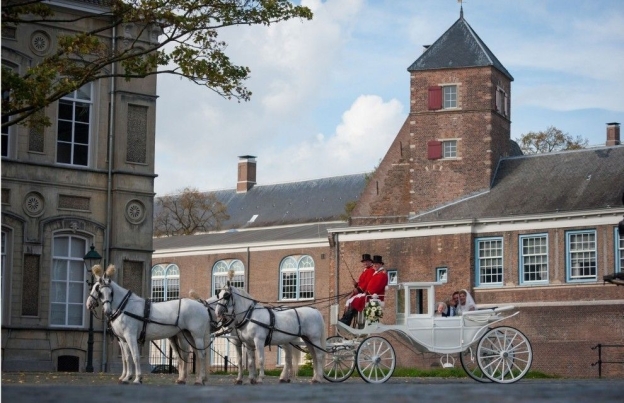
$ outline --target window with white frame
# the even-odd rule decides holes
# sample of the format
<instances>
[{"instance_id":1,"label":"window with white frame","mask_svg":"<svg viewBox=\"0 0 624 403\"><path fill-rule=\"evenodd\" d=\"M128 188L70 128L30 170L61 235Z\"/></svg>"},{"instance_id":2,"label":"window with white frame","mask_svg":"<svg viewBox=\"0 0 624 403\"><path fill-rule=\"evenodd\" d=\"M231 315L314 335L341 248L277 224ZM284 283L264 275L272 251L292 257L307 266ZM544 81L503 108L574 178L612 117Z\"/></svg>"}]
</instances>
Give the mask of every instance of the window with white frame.
<instances>
[{"instance_id":1,"label":"window with white frame","mask_svg":"<svg viewBox=\"0 0 624 403\"><path fill-rule=\"evenodd\" d=\"M442 86L443 104L443 109L457 108L457 86L455 85Z\"/></svg>"},{"instance_id":2,"label":"window with white frame","mask_svg":"<svg viewBox=\"0 0 624 403\"><path fill-rule=\"evenodd\" d=\"M245 272L244 263L237 259L218 260L213 266L212 275L212 295L216 295L224 286L229 278L229 271L233 270L234 274L231 283L235 287L242 289L245 289Z\"/></svg>"},{"instance_id":3,"label":"window with white frame","mask_svg":"<svg viewBox=\"0 0 624 403\"><path fill-rule=\"evenodd\" d=\"M476 278L477 286L482 285L503 285L503 240L501 236L494 238L481 238L476 240L475 254L476 258Z\"/></svg>"},{"instance_id":4,"label":"window with white frame","mask_svg":"<svg viewBox=\"0 0 624 403\"><path fill-rule=\"evenodd\" d=\"M87 250L87 240L73 235L56 235L52 241L52 263L50 293L50 326L62 326L79 327L83 326L84 307L86 284L85 280L86 272L83 258Z\"/></svg>"},{"instance_id":5,"label":"window with white frame","mask_svg":"<svg viewBox=\"0 0 624 403\"><path fill-rule=\"evenodd\" d=\"M87 166L89 162L89 150L91 119L92 99L92 84L88 83L79 89L71 93L59 100L58 107L57 136L57 155L56 159L57 163L83 166Z\"/></svg>"},{"instance_id":6,"label":"window with white frame","mask_svg":"<svg viewBox=\"0 0 624 403\"><path fill-rule=\"evenodd\" d=\"M457 158L457 140L444 140L442 143L442 158Z\"/></svg>"},{"instance_id":7,"label":"window with white frame","mask_svg":"<svg viewBox=\"0 0 624 403\"><path fill-rule=\"evenodd\" d=\"M448 279L448 268L444 267L438 267L440 268L436 268L436 282L445 283L447 283Z\"/></svg>"},{"instance_id":8,"label":"window with white frame","mask_svg":"<svg viewBox=\"0 0 624 403\"><path fill-rule=\"evenodd\" d=\"M519 250L520 278L520 283L548 283L548 238L547 234L539 234L535 235L521 235L519 241L520 246Z\"/></svg>"},{"instance_id":9,"label":"window with white frame","mask_svg":"<svg viewBox=\"0 0 624 403\"><path fill-rule=\"evenodd\" d=\"M153 302L161 302L180 298L180 272L179 267L175 264L158 264L152 267L151 274L151 278L150 297ZM149 344L149 362L152 367L159 365L168 365L170 362L167 356L172 347L168 339L162 339ZM177 368L177 358L173 358L171 365Z\"/></svg>"},{"instance_id":10,"label":"window with white frame","mask_svg":"<svg viewBox=\"0 0 624 403\"><path fill-rule=\"evenodd\" d=\"M571 282L584 281L593 281L597 280L597 255L596 234L596 230L586 230L584 231L571 231L566 233L566 240L567 254L566 258L567 276L567 280Z\"/></svg>"},{"instance_id":11,"label":"window with white frame","mask_svg":"<svg viewBox=\"0 0 624 403\"><path fill-rule=\"evenodd\" d=\"M161 302L180 298L180 271L178 266L174 264L156 264L151 271L151 299L155 302Z\"/></svg>"},{"instance_id":12,"label":"window with white frame","mask_svg":"<svg viewBox=\"0 0 624 403\"><path fill-rule=\"evenodd\" d=\"M390 270L387 270L388 280L388 285L397 285L398 283L398 271L394 269Z\"/></svg>"},{"instance_id":13,"label":"window with white frame","mask_svg":"<svg viewBox=\"0 0 624 403\"><path fill-rule=\"evenodd\" d=\"M307 255L296 255L289 256L282 260L280 267L280 300L293 300L310 299L314 298L314 281L315 277L314 273L315 267L313 259Z\"/></svg>"},{"instance_id":14,"label":"window with white frame","mask_svg":"<svg viewBox=\"0 0 624 403\"><path fill-rule=\"evenodd\" d=\"M624 271L624 234L619 233L618 226L615 229L615 272L620 272Z\"/></svg>"}]
</instances>

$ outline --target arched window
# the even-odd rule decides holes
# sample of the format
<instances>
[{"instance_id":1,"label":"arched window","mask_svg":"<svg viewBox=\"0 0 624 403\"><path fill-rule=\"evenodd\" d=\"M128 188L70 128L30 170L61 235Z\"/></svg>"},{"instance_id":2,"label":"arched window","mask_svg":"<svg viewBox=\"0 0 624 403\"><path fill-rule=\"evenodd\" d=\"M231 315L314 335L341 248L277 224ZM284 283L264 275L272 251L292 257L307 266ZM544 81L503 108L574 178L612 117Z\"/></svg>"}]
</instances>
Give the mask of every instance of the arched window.
<instances>
[{"instance_id":1,"label":"arched window","mask_svg":"<svg viewBox=\"0 0 624 403\"><path fill-rule=\"evenodd\" d=\"M315 268L314 261L309 255L295 255L284 258L280 265L280 300L289 300L314 299L314 270Z\"/></svg>"},{"instance_id":2,"label":"arched window","mask_svg":"<svg viewBox=\"0 0 624 403\"><path fill-rule=\"evenodd\" d=\"M60 235L54 237L52 243L52 263L50 293L50 326L66 326L79 327L83 326L85 291L85 280L86 272L83 258L87 250L87 243L86 239L70 235Z\"/></svg>"},{"instance_id":3,"label":"arched window","mask_svg":"<svg viewBox=\"0 0 624 403\"><path fill-rule=\"evenodd\" d=\"M153 302L161 302L180 298L180 271L178 266L174 264L158 264L152 267L151 274L151 298ZM157 340L158 348L151 342L149 349L149 361L153 369L159 366L168 369L170 354L172 350L168 339ZM170 364L174 367L177 367L177 359L173 359Z\"/></svg>"},{"instance_id":4,"label":"arched window","mask_svg":"<svg viewBox=\"0 0 624 403\"><path fill-rule=\"evenodd\" d=\"M167 301L180 298L180 272L178 266L174 264L159 264L152 267L151 278L151 299L155 302Z\"/></svg>"},{"instance_id":5,"label":"arched window","mask_svg":"<svg viewBox=\"0 0 624 403\"><path fill-rule=\"evenodd\" d=\"M225 284L228 279L228 274L229 270L234 270L234 275L232 279L232 285L238 288L245 289L245 268L243 263L237 259L227 259L225 260L219 260L214 264L212 272L212 295L216 295Z\"/></svg>"}]
</instances>

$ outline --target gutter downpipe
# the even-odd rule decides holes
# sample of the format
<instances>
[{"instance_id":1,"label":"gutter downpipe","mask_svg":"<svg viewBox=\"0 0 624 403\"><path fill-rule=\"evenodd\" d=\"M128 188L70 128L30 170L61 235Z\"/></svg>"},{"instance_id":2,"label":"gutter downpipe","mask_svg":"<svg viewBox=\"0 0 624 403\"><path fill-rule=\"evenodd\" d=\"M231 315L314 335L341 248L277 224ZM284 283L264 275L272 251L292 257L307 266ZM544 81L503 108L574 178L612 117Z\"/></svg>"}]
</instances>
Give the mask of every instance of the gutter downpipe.
<instances>
[{"instance_id":1,"label":"gutter downpipe","mask_svg":"<svg viewBox=\"0 0 624 403\"><path fill-rule=\"evenodd\" d=\"M112 175L113 153L113 142L115 115L116 77L115 79L116 69L116 62L112 62L111 87L111 107L109 117L108 152L108 170L107 193L107 211L105 239L106 251L106 262L110 263L110 228L112 224ZM101 372L107 372L107 350L106 346L107 326L103 325L103 337L102 364ZM112 48L113 52L116 52L116 26L113 26L112 30Z\"/></svg>"},{"instance_id":2,"label":"gutter downpipe","mask_svg":"<svg viewBox=\"0 0 624 403\"><path fill-rule=\"evenodd\" d=\"M339 252L339 233L338 235L337 233L332 235L335 239L334 238L335 244L335 250L336 268L335 289L335 294L336 304L340 304L339 295L339 271L340 267Z\"/></svg>"}]
</instances>

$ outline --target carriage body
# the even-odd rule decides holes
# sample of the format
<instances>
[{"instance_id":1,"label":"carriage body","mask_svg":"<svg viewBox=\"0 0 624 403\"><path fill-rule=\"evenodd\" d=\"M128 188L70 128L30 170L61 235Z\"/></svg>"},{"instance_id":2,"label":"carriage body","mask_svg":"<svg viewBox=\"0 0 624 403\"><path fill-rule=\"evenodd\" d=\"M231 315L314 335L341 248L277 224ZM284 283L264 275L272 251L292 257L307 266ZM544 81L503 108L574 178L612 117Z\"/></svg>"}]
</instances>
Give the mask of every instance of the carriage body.
<instances>
[{"instance_id":1,"label":"carriage body","mask_svg":"<svg viewBox=\"0 0 624 403\"><path fill-rule=\"evenodd\" d=\"M339 335L328 340L328 374L325 378L331 381L336 381L353 372L354 366L358 364L358 371L365 381L375 383L384 382L390 377L396 363L392 346L380 334L388 332L400 338L417 351L443 354L448 361L450 354L459 354L461 363L470 377L481 382L489 382L510 383L518 380L528 372L532 359L530 343L522 333L513 328L505 327L495 328L498 323L519 313L511 306L490 308L467 312L460 316L450 317L440 317L435 315L435 287L442 284L435 282L409 282L399 284L396 320L396 324L369 323L363 322L363 315L359 316L360 327L354 328L337 321L339 305L333 305L330 321L331 325L336 325ZM340 361L351 368L344 371L337 371L337 365ZM353 357L353 365L349 364Z\"/></svg>"}]
</instances>

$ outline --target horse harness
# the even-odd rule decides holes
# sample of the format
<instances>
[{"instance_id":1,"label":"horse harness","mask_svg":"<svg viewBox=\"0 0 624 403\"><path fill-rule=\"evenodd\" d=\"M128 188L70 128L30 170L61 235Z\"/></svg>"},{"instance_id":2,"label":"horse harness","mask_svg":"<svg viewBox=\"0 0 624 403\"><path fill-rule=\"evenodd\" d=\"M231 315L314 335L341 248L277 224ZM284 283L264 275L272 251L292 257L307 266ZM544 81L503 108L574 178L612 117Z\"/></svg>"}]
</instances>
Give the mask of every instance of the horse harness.
<instances>
[{"instance_id":1,"label":"horse harness","mask_svg":"<svg viewBox=\"0 0 624 403\"><path fill-rule=\"evenodd\" d=\"M268 311L269 315L269 324L264 323L252 318L252 316L258 302L252 299L253 304L249 306L242 321L235 325L235 329L240 329L250 322L269 330L264 345L266 346L270 346L272 340L273 332L275 331L296 337L306 337L301 335L301 323L298 311L295 307L293 309L297 318L298 326L298 333L296 334L279 329L275 327L275 317L274 308L262 307ZM228 292L224 299L229 300L231 299L231 294ZM234 321L237 315L233 309L234 314L232 321ZM227 309L226 304L218 303L225 307ZM234 309L234 304L232 300L232 305ZM232 322L230 321L228 325Z\"/></svg>"},{"instance_id":2,"label":"horse harness","mask_svg":"<svg viewBox=\"0 0 624 403\"><path fill-rule=\"evenodd\" d=\"M140 334L137 340L140 345L144 344L146 336L146 331L148 323L152 323L167 326L173 326L178 327L181 307L181 299L179 299L178 312L175 324L167 324L152 320L149 318L151 310L151 306L152 302L151 299L145 299L144 312L142 316L124 310L133 292L129 289L116 310L108 316L108 328L112 330L112 324L122 313L133 318L143 322L143 326ZM111 288L111 300L103 301L103 305L107 302L112 304L114 293L113 289L108 285L101 285L98 289L98 293L100 288ZM88 296L92 297L91 294Z\"/></svg>"}]
</instances>

